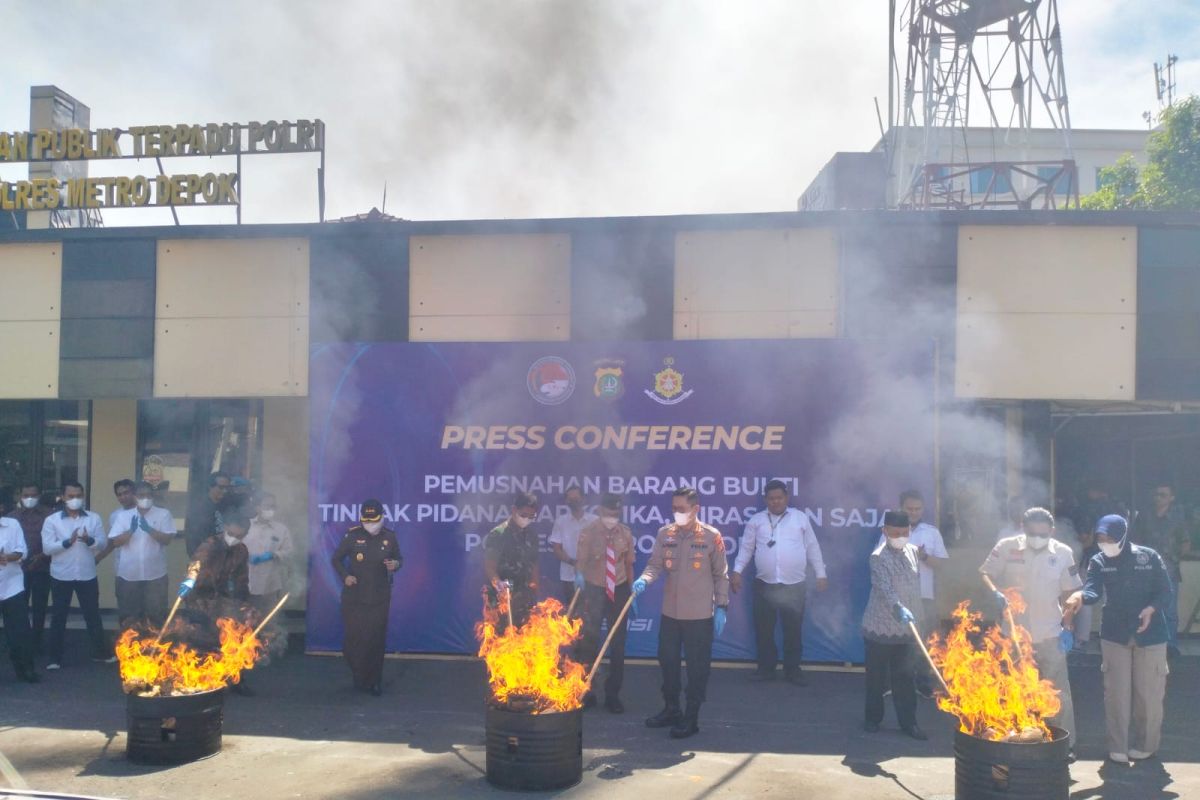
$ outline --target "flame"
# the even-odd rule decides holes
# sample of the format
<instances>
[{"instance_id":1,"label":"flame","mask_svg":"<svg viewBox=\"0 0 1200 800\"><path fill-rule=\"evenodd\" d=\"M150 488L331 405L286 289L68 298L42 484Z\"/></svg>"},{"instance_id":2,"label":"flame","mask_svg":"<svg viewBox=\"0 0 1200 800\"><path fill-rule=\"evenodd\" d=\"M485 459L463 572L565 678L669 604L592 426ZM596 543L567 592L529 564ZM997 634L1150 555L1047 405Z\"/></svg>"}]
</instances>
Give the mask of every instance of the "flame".
<instances>
[{"instance_id":1,"label":"flame","mask_svg":"<svg viewBox=\"0 0 1200 800\"><path fill-rule=\"evenodd\" d=\"M964 601L953 611L954 627L944 639L936 633L930 640L930 651L950 690L950 696L938 695L937 704L940 709L957 716L962 732L981 738L997 741L1039 732L1044 739L1051 739L1051 733L1044 720L1056 715L1061 708L1060 693L1050 681L1041 679L1035 663L1029 631L1017 625L1015 635L1007 638L998 624L982 631L980 613L969 611L970 601ZM1013 614L1022 614L1027 606L1017 591L1009 588L1005 591Z\"/></svg>"},{"instance_id":2,"label":"flame","mask_svg":"<svg viewBox=\"0 0 1200 800\"><path fill-rule=\"evenodd\" d=\"M562 650L579 639L582 621L562 616L563 606L557 599L549 598L536 605L531 611L527 622L518 628L506 627L503 633L497 633L500 621L507 616L507 606L492 607L485 602L483 619L476 625L476 635L480 642L478 654L486 662L493 699L498 704L531 705L530 713L544 713L573 710L580 707L588 687L584 668L563 654Z\"/></svg>"},{"instance_id":3,"label":"flame","mask_svg":"<svg viewBox=\"0 0 1200 800\"><path fill-rule=\"evenodd\" d=\"M116 649L122 682L127 692L153 695L188 694L213 690L239 681L242 670L251 669L263 653L263 645L250 627L230 618L220 618L215 621L219 631L220 652L200 654L184 643L159 642L152 636L142 636L134 629L126 630L117 641Z\"/></svg>"}]
</instances>

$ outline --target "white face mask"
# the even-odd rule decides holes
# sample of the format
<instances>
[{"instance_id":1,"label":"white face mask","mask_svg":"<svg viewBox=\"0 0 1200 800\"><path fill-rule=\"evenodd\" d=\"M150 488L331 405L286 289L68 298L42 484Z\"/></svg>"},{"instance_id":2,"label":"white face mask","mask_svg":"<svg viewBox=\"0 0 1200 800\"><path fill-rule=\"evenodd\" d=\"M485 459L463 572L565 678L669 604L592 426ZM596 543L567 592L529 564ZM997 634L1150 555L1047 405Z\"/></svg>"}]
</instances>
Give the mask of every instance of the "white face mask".
<instances>
[{"instance_id":1,"label":"white face mask","mask_svg":"<svg viewBox=\"0 0 1200 800\"><path fill-rule=\"evenodd\" d=\"M24 508L28 509L32 509L36 507L39 502L39 498L35 497L27 497L21 499L21 504Z\"/></svg>"},{"instance_id":2,"label":"white face mask","mask_svg":"<svg viewBox=\"0 0 1200 800\"><path fill-rule=\"evenodd\" d=\"M607 529L611 529L616 527L619 521L616 517L610 517L604 516L600 518L600 519L603 526Z\"/></svg>"},{"instance_id":3,"label":"white face mask","mask_svg":"<svg viewBox=\"0 0 1200 800\"><path fill-rule=\"evenodd\" d=\"M1098 546L1102 553L1109 558L1113 558L1119 555L1122 548L1120 543L1099 543Z\"/></svg>"},{"instance_id":4,"label":"white face mask","mask_svg":"<svg viewBox=\"0 0 1200 800\"><path fill-rule=\"evenodd\" d=\"M1038 550L1044 549L1048 546L1049 538L1042 536L1026 536L1026 542L1031 549Z\"/></svg>"},{"instance_id":5,"label":"white face mask","mask_svg":"<svg viewBox=\"0 0 1200 800\"><path fill-rule=\"evenodd\" d=\"M530 523L532 521L521 515L518 514L511 517L513 524L519 529L524 530Z\"/></svg>"},{"instance_id":6,"label":"white face mask","mask_svg":"<svg viewBox=\"0 0 1200 800\"><path fill-rule=\"evenodd\" d=\"M224 537L225 542L228 546L232 546L238 543L241 540L225 532Z\"/></svg>"},{"instance_id":7,"label":"white face mask","mask_svg":"<svg viewBox=\"0 0 1200 800\"><path fill-rule=\"evenodd\" d=\"M82 509L83 505L83 499L77 497L75 498L71 498L65 501L65 506L68 510L75 511Z\"/></svg>"},{"instance_id":8,"label":"white face mask","mask_svg":"<svg viewBox=\"0 0 1200 800\"><path fill-rule=\"evenodd\" d=\"M906 536L890 537L887 539L888 545L896 549L903 549L908 544L910 537L905 535Z\"/></svg>"},{"instance_id":9,"label":"white face mask","mask_svg":"<svg viewBox=\"0 0 1200 800\"><path fill-rule=\"evenodd\" d=\"M673 516L674 518L674 523L679 526L686 526L692 521L692 514L688 513L674 512Z\"/></svg>"},{"instance_id":10,"label":"white face mask","mask_svg":"<svg viewBox=\"0 0 1200 800\"><path fill-rule=\"evenodd\" d=\"M152 508L154 504L153 498L139 498L137 501L137 507L143 511L148 510Z\"/></svg>"},{"instance_id":11,"label":"white face mask","mask_svg":"<svg viewBox=\"0 0 1200 800\"><path fill-rule=\"evenodd\" d=\"M269 520L273 519L275 513L275 509L261 509L259 513L259 517L264 520L270 521Z\"/></svg>"},{"instance_id":12,"label":"white face mask","mask_svg":"<svg viewBox=\"0 0 1200 800\"><path fill-rule=\"evenodd\" d=\"M382 521L375 521L377 522L363 523L363 526L366 531L372 535L377 533L381 530L383 525Z\"/></svg>"}]
</instances>

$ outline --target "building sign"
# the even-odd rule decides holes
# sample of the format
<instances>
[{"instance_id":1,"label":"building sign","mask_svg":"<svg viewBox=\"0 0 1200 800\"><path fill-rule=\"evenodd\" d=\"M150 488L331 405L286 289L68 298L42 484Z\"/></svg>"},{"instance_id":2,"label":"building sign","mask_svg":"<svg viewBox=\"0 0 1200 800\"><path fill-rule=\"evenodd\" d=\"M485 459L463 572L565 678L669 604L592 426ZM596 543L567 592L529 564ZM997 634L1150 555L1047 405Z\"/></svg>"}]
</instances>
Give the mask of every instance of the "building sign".
<instances>
[{"instance_id":1,"label":"building sign","mask_svg":"<svg viewBox=\"0 0 1200 800\"><path fill-rule=\"evenodd\" d=\"M73 128L10 132L0 131L0 163L42 163L143 158L237 156L248 155L316 152L324 156L325 126L321 120L163 125L91 129ZM111 208L134 208L154 206L216 206L239 205L239 172L226 173L186 173L128 177L74 178L65 179L51 177L0 183L0 211L46 211L64 209Z\"/></svg>"}]
</instances>

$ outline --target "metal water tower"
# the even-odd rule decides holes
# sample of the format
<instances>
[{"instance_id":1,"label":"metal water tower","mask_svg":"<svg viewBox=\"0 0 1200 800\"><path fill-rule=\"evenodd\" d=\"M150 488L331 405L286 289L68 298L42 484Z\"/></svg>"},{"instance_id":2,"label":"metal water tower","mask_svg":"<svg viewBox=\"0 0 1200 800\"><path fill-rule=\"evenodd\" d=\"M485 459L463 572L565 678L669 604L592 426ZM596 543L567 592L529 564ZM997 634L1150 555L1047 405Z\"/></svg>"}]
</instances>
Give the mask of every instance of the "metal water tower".
<instances>
[{"instance_id":1,"label":"metal water tower","mask_svg":"<svg viewBox=\"0 0 1200 800\"><path fill-rule=\"evenodd\" d=\"M1057 0L890 0L889 119L892 126L886 143L893 182L891 205L910 208L1050 208L1079 199L1071 147L1070 124ZM1051 153L1046 150L1044 129L1055 130ZM1041 128L1036 148L1030 134Z\"/></svg>"}]
</instances>

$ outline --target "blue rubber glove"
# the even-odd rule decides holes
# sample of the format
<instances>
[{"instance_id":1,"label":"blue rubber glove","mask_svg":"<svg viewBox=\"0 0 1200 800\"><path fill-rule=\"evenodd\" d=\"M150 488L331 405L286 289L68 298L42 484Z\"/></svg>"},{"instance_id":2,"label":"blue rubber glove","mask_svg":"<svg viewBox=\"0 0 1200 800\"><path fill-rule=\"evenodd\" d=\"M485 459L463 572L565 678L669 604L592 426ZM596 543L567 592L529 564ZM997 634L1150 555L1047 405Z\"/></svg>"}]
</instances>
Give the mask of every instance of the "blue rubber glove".
<instances>
[{"instance_id":1,"label":"blue rubber glove","mask_svg":"<svg viewBox=\"0 0 1200 800\"><path fill-rule=\"evenodd\" d=\"M575 574L574 581L574 586L577 591L582 591L585 585L585 581L584 577L581 572L577 570Z\"/></svg>"},{"instance_id":2,"label":"blue rubber glove","mask_svg":"<svg viewBox=\"0 0 1200 800\"><path fill-rule=\"evenodd\" d=\"M250 563L256 565L269 561L273 558L273 554L269 552L250 557Z\"/></svg>"},{"instance_id":3,"label":"blue rubber glove","mask_svg":"<svg viewBox=\"0 0 1200 800\"><path fill-rule=\"evenodd\" d=\"M130 521L130 524L127 532L132 533L136 531L139 525L139 521L140 515L134 514Z\"/></svg>"},{"instance_id":4,"label":"blue rubber glove","mask_svg":"<svg viewBox=\"0 0 1200 800\"><path fill-rule=\"evenodd\" d=\"M1009 608L1009 602L1007 596L1001 591L997 590L993 595L999 611L1002 614Z\"/></svg>"},{"instance_id":5,"label":"blue rubber glove","mask_svg":"<svg viewBox=\"0 0 1200 800\"><path fill-rule=\"evenodd\" d=\"M179 586L178 595L180 597L184 597L195 587L195 579L189 578L181 582Z\"/></svg>"},{"instance_id":6,"label":"blue rubber glove","mask_svg":"<svg viewBox=\"0 0 1200 800\"><path fill-rule=\"evenodd\" d=\"M145 518L140 513L136 515L137 523L138 527L145 532L149 533L152 530Z\"/></svg>"},{"instance_id":7,"label":"blue rubber glove","mask_svg":"<svg viewBox=\"0 0 1200 800\"><path fill-rule=\"evenodd\" d=\"M644 578L638 578L633 583L631 587L632 591L635 596L639 595L645 591L647 587L647 583Z\"/></svg>"},{"instance_id":8,"label":"blue rubber glove","mask_svg":"<svg viewBox=\"0 0 1200 800\"><path fill-rule=\"evenodd\" d=\"M1064 628L1060 632L1058 638L1058 649L1063 653L1069 653L1074 647L1074 636L1072 631Z\"/></svg>"},{"instance_id":9,"label":"blue rubber glove","mask_svg":"<svg viewBox=\"0 0 1200 800\"><path fill-rule=\"evenodd\" d=\"M720 637L726 625L727 619L727 613L725 608L718 607L715 610L713 619L714 623L714 637Z\"/></svg>"},{"instance_id":10,"label":"blue rubber glove","mask_svg":"<svg viewBox=\"0 0 1200 800\"><path fill-rule=\"evenodd\" d=\"M909 624L915 622L915 618L910 610L900 603L895 603L892 610L895 619L902 624Z\"/></svg>"}]
</instances>

